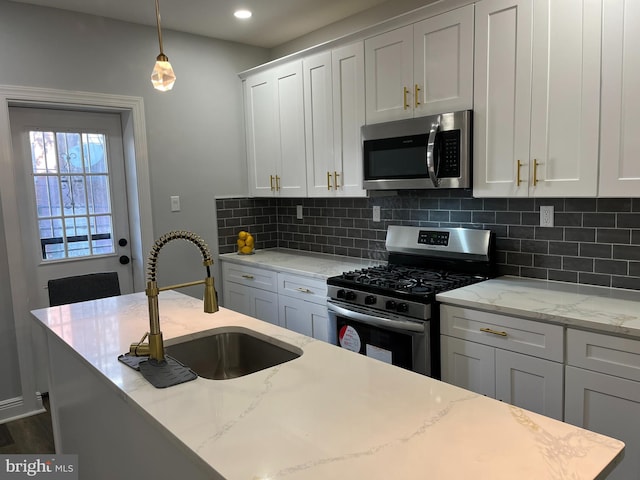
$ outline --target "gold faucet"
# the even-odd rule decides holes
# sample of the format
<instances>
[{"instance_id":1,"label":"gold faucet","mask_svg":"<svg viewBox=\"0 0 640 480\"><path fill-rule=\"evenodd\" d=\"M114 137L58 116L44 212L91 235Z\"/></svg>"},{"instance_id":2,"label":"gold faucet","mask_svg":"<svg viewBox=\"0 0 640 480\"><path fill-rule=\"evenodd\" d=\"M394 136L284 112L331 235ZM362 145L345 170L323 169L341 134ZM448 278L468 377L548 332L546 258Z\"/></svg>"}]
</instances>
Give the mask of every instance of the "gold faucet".
<instances>
[{"instance_id":1,"label":"gold faucet","mask_svg":"<svg viewBox=\"0 0 640 480\"><path fill-rule=\"evenodd\" d=\"M201 284L205 284L204 303L204 312L209 313L214 313L218 311L218 306L214 284L214 280L211 276L210 267L214 263L208 247L202 238L195 234L187 231L171 231L160 237L155 243L150 253L148 261L148 279L145 291L148 298L148 304L150 329L139 342L131 344L129 354L137 356L148 356L151 361L164 362L164 346L159 321L158 294L162 291L192 286ZM168 243L177 239L184 239L196 245L201 251L203 259L203 264L206 268L207 277L203 280L185 283L158 288L156 277L156 272L159 251ZM143 343L148 336L148 343Z\"/></svg>"}]
</instances>

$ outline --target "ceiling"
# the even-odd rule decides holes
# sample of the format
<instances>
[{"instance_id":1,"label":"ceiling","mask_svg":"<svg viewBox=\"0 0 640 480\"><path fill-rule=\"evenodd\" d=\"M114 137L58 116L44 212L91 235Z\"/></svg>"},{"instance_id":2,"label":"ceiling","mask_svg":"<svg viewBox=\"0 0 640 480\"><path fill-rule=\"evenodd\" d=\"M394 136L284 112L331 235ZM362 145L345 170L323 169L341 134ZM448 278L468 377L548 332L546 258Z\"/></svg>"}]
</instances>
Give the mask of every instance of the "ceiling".
<instances>
[{"instance_id":1,"label":"ceiling","mask_svg":"<svg viewBox=\"0 0 640 480\"><path fill-rule=\"evenodd\" d=\"M268 48L277 46L337 21L384 3L387 0L160 0L161 23L164 28ZM63 9L145 25L155 26L155 2L151 0L11 0L15 2ZM253 13L252 19L244 20L237 20L232 13L240 7L250 9Z\"/></svg>"}]
</instances>

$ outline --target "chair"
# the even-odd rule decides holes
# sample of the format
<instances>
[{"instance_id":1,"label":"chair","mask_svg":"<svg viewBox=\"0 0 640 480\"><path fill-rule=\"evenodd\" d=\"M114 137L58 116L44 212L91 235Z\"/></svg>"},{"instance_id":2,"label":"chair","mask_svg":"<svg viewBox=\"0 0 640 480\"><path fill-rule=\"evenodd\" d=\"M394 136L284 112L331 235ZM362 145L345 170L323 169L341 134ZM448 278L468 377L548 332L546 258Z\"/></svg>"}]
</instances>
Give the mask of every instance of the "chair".
<instances>
[{"instance_id":1,"label":"chair","mask_svg":"<svg viewBox=\"0 0 640 480\"><path fill-rule=\"evenodd\" d=\"M48 290L50 306L54 306L91 300L120 295L121 294L117 272L105 272L103 273L97 273L53 279L48 281Z\"/></svg>"}]
</instances>

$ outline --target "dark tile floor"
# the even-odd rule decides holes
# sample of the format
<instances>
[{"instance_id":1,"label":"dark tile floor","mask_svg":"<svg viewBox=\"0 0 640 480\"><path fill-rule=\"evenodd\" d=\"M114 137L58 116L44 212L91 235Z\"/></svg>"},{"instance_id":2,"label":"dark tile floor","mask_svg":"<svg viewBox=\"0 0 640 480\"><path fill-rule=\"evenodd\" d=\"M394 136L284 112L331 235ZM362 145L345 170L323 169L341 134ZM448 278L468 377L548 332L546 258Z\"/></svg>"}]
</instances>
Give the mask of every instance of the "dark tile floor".
<instances>
[{"instance_id":1,"label":"dark tile floor","mask_svg":"<svg viewBox=\"0 0 640 480\"><path fill-rule=\"evenodd\" d=\"M43 403L47 411L43 413L16 420L0 425L0 454L34 454L55 453L55 450L48 397L44 396Z\"/></svg>"}]
</instances>

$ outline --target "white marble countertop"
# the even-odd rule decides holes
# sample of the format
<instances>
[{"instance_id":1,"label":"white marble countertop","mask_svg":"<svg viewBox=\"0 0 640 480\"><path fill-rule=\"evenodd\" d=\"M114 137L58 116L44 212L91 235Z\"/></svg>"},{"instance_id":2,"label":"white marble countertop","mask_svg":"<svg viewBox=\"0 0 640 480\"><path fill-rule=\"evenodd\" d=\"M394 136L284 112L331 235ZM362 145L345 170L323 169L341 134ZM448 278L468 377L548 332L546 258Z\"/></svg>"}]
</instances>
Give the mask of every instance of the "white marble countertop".
<instances>
[{"instance_id":1,"label":"white marble countertop","mask_svg":"<svg viewBox=\"0 0 640 480\"><path fill-rule=\"evenodd\" d=\"M443 303L555 323L622 335L640 338L640 292L629 290L573 284L561 282L505 276L438 294L436 298Z\"/></svg>"},{"instance_id":2,"label":"white marble countertop","mask_svg":"<svg viewBox=\"0 0 640 480\"><path fill-rule=\"evenodd\" d=\"M170 291L159 296L161 327L167 344L203 335L213 330L243 327L262 333L303 349L303 355L293 361L236 379L219 381L200 379L165 389L155 389L136 372L116 360L148 327L146 297L141 293L33 311L34 317L78 355L78 361L88 363L126 401L138 407L223 476L231 480L319 479L511 479L593 479L620 454L624 443L368 358L225 309L213 315L202 313L201 301Z\"/></svg>"},{"instance_id":3,"label":"white marble countertop","mask_svg":"<svg viewBox=\"0 0 640 480\"><path fill-rule=\"evenodd\" d=\"M385 261L324 254L297 250L277 248L273 249L257 250L251 255L239 255L235 253L224 254L220 255L220 260L248 266L258 267L276 271L297 274L324 279L349 271L386 263Z\"/></svg>"}]
</instances>

